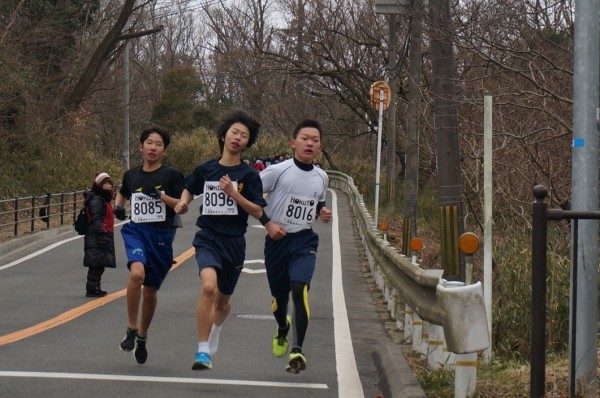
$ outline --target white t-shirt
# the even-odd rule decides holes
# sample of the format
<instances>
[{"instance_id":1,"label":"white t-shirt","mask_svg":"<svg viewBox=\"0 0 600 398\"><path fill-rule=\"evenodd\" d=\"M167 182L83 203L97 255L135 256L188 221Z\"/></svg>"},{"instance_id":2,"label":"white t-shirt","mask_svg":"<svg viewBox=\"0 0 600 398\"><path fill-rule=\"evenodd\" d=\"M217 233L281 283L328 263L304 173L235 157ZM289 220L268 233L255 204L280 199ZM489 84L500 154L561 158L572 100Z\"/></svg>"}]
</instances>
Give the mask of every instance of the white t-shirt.
<instances>
[{"instance_id":1,"label":"white t-shirt","mask_svg":"<svg viewBox=\"0 0 600 398\"><path fill-rule=\"evenodd\" d=\"M263 192L267 194L266 199L268 205L267 212L272 221L280 223L289 234L311 228L316 219L317 204L325 201L328 184L328 175L321 169L310 165L311 170L304 170L297 166L293 158L273 165L260 172L263 188Z\"/></svg>"}]
</instances>

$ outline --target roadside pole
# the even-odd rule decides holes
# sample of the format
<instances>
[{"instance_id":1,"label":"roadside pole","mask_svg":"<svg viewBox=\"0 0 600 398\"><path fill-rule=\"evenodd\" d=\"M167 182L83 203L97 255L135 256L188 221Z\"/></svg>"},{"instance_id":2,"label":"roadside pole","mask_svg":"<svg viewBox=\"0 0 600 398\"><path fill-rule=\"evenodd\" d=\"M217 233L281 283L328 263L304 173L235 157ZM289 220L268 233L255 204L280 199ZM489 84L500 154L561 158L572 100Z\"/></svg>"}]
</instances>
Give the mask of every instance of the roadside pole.
<instances>
[{"instance_id":1,"label":"roadside pole","mask_svg":"<svg viewBox=\"0 0 600 398\"><path fill-rule=\"evenodd\" d=\"M572 211L598 211L598 137L597 112L599 101L598 87L599 83L599 20L600 6L597 0L577 0L575 8L575 33L573 83L573 129L572 152ZM598 388L596 375L598 366L597 353L598 303L598 220L582 220L578 223L572 222L571 227L572 231L571 244L573 250L572 263L578 268L572 271L570 312L576 311L576 320L570 323L570 363L575 366L575 380L570 380L571 390L578 389L577 393L584 397L597 397ZM573 303L574 292L577 292L577 301ZM574 236L580 237L575 241Z\"/></svg>"},{"instance_id":2,"label":"roadside pole","mask_svg":"<svg viewBox=\"0 0 600 398\"><path fill-rule=\"evenodd\" d=\"M492 226L493 222L492 209L492 194L493 190L492 179L492 161L493 157L492 144L492 96L486 93L484 96L484 281L483 285L484 289L484 302L487 320L490 345L483 353L485 362L489 363L492 355L492 284L492 261L493 257L492 244Z\"/></svg>"},{"instance_id":3,"label":"roadside pole","mask_svg":"<svg viewBox=\"0 0 600 398\"><path fill-rule=\"evenodd\" d=\"M385 81L379 81L372 84L370 90L370 98L372 104L378 112L378 124L377 147L376 172L375 194L374 213L374 221L376 230L379 226L378 221L379 198L380 182L381 147L383 118L383 110L389 106L391 97L391 92L390 87Z\"/></svg>"}]
</instances>

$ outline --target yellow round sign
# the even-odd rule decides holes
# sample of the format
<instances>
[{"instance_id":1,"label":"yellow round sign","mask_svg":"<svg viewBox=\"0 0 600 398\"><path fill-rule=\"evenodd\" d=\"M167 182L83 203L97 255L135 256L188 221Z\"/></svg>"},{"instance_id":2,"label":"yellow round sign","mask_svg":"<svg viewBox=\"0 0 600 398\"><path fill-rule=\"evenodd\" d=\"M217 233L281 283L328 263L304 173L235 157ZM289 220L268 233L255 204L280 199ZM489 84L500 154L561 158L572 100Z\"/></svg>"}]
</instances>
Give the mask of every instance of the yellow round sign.
<instances>
[{"instance_id":1,"label":"yellow round sign","mask_svg":"<svg viewBox=\"0 0 600 398\"><path fill-rule=\"evenodd\" d=\"M379 81L372 84L370 88L370 99L371 103L376 110L379 110L379 104L382 103L383 105L383 110L387 109L390 103L391 99L391 90L389 85L384 81Z\"/></svg>"}]
</instances>

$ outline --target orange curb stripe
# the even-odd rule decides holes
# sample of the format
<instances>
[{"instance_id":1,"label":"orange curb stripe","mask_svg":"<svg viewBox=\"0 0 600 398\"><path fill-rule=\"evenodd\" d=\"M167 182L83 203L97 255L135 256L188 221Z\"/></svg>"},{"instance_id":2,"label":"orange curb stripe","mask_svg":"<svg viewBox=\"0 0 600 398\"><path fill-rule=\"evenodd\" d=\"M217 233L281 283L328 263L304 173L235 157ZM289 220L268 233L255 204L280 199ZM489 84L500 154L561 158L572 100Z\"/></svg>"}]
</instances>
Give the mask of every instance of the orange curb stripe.
<instances>
[{"instance_id":1,"label":"orange curb stripe","mask_svg":"<svg viewBox=\"0 0 600 398\"><path fill-rule=\"evenodd\" d=\"M0 346L16 342L51 329L70 321L95 309L126 295L126 288L106 296L98 298L63 313L51 319L32 326L0 337ZM171 268L170 273L188 259L194 255L195 249L192 247L174 259L177 262Z\"/></svg>"},{"instance_id":2,"label":"orange curb stripe","mask_svg":"<svg viewBox=\"0 0 600 398\"><path fill-rule=\"evenodd\" d=\"M455 366L466 367L477 367L478 363L477 361L455 361Z\"/></svg>"}]
</instances>

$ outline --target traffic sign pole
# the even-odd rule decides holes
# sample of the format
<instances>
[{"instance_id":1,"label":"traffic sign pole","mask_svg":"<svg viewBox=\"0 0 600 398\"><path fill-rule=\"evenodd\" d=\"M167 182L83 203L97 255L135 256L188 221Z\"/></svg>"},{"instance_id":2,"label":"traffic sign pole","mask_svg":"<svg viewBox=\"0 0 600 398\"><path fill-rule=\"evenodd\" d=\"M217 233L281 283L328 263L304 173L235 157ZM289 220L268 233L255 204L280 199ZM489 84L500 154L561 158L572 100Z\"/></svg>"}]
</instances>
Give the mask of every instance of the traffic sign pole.
<instances>
[{"instance_id":1,"label":"traffic sign pole","mask_svg":"<svg viewBox=\"0 0 600 398\"><path fill-rule=\"evenodd\" d=\"M379 201L380 179L381 148L382 142L382 130L383 118L384 100L385 92L384 88L380 88L379 93L379 104L378 108L379 112L378 121L377 149L376 172L375 202L374 213L375 228L378 228L378 215Z\"/></svg>"}]
</instances>

